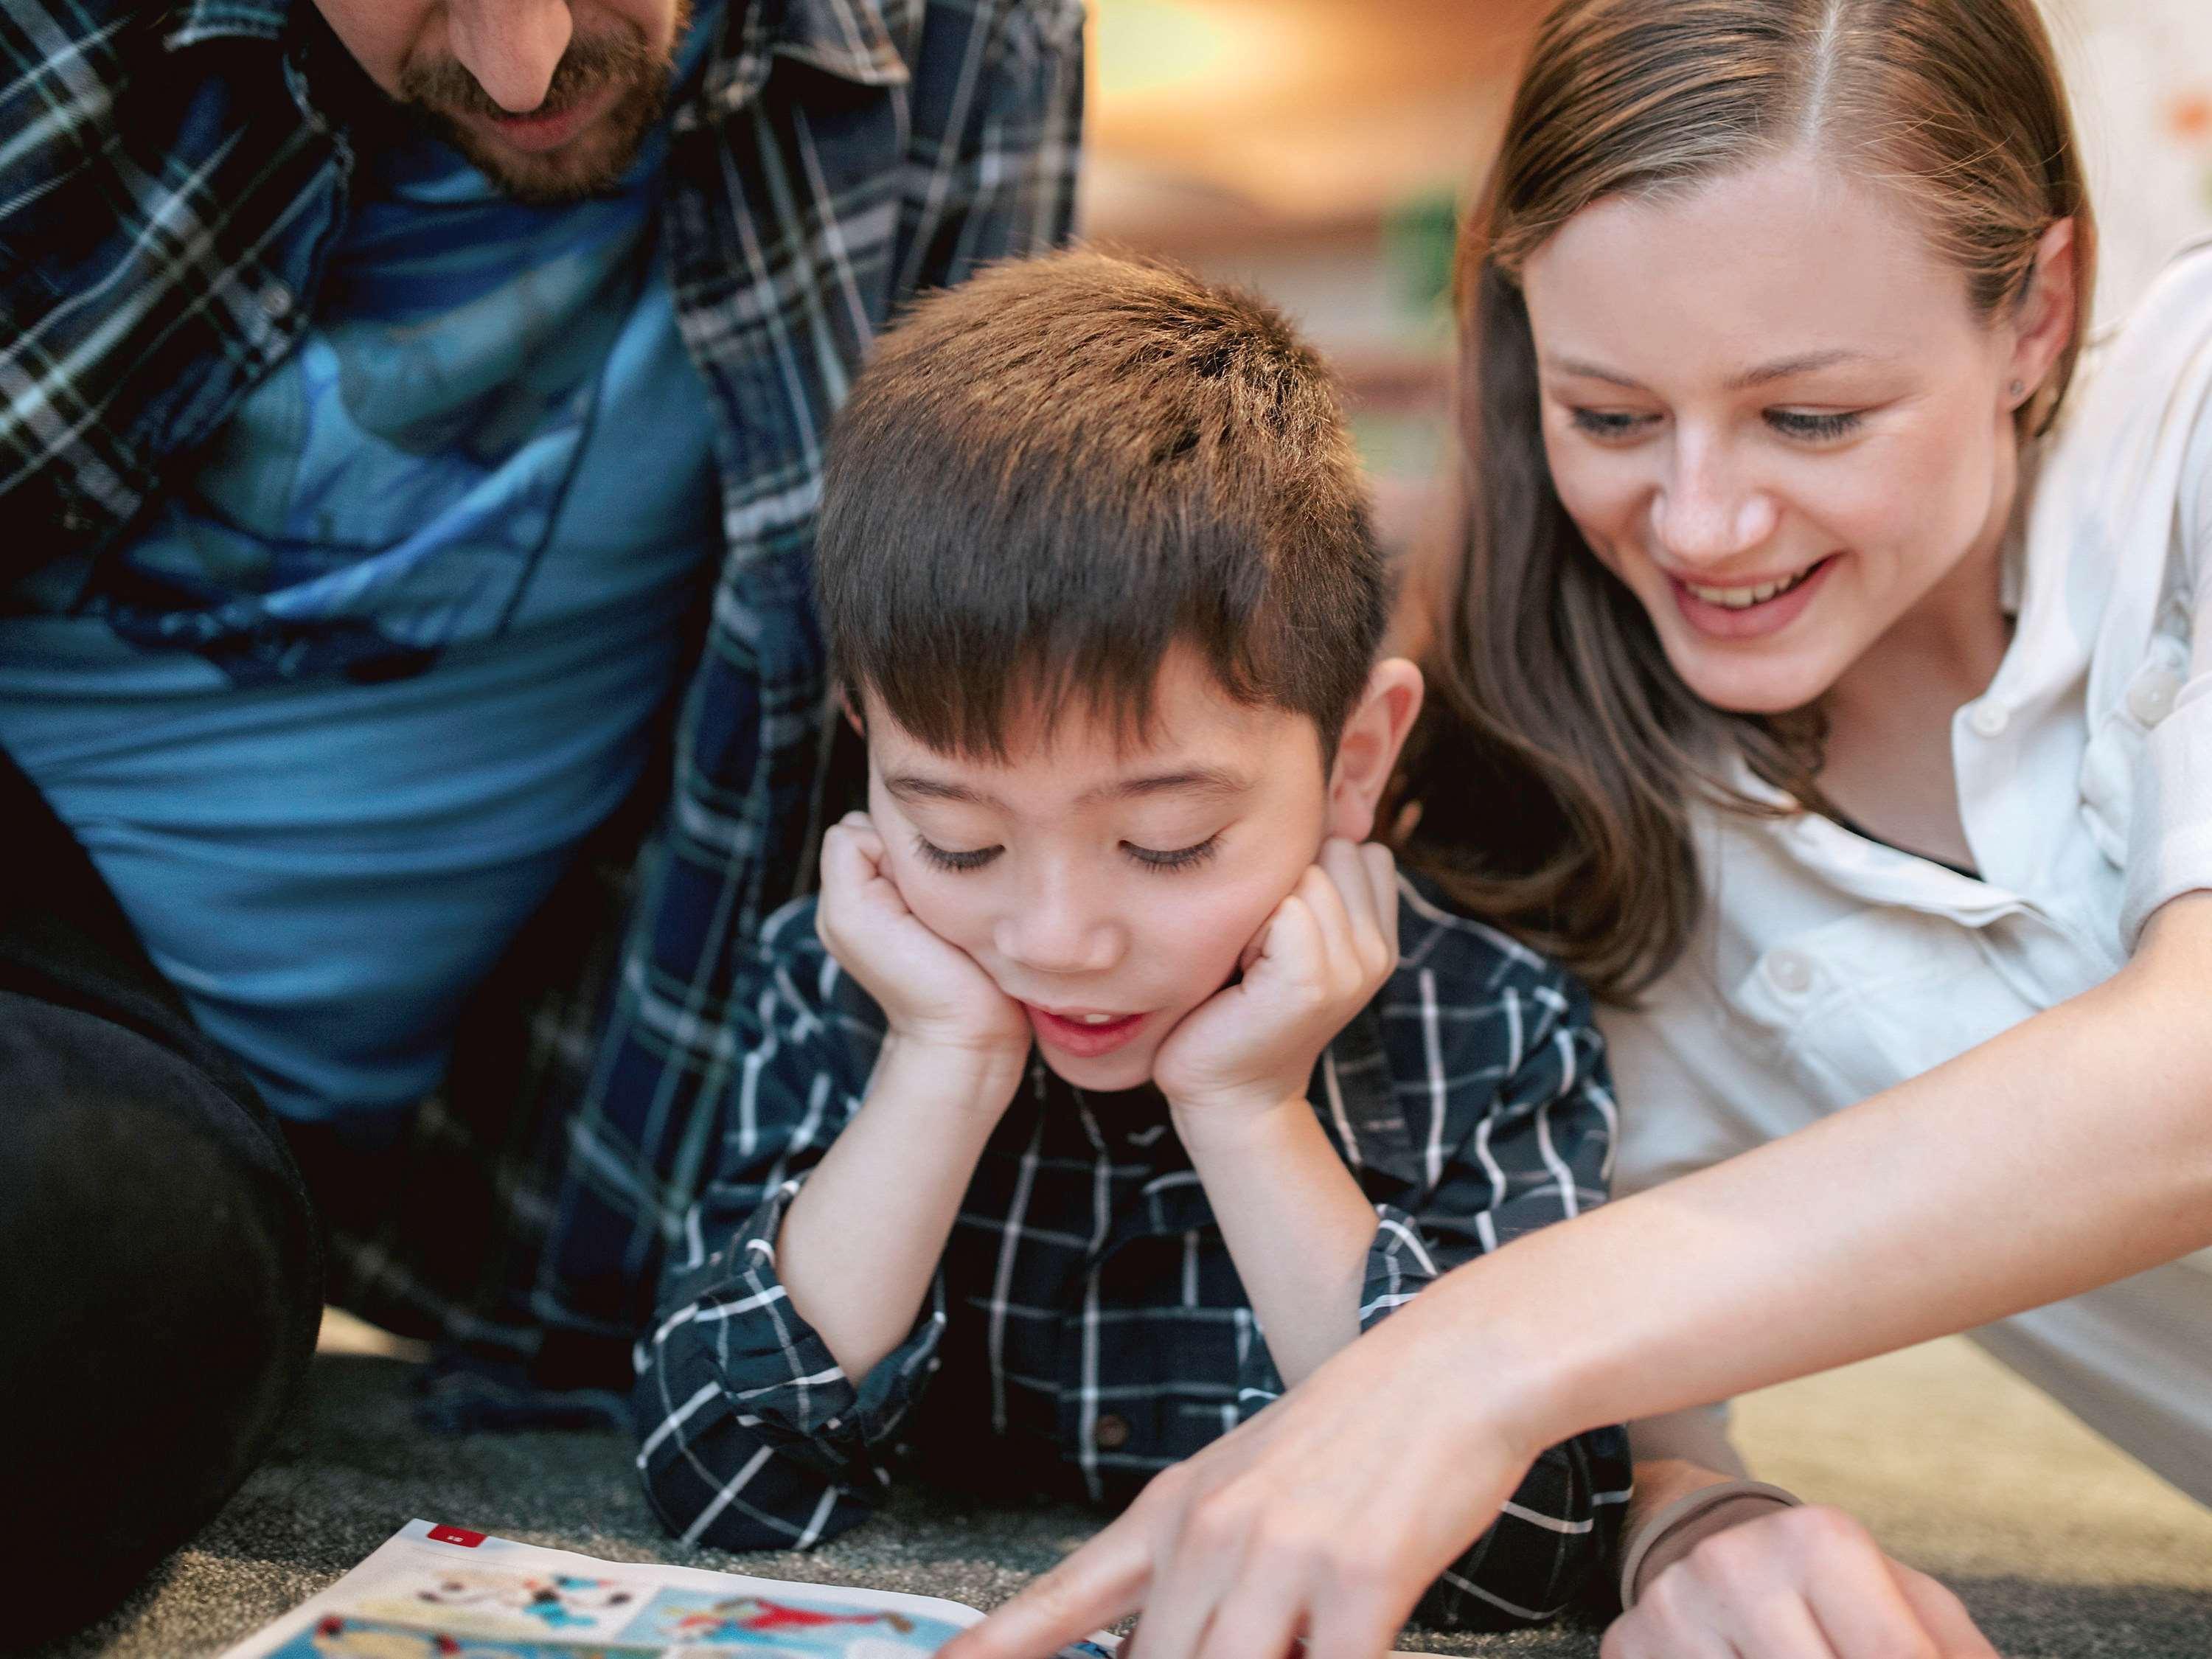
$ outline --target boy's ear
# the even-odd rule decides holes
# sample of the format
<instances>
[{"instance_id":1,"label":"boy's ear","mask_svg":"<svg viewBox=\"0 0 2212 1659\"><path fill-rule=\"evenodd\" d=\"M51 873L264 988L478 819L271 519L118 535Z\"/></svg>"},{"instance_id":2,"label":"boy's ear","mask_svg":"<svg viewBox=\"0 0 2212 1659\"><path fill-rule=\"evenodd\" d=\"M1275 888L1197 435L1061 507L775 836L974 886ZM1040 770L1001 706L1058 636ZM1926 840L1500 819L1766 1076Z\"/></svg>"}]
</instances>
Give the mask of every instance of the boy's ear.
<instances>
[{"instance_id":1,"label":"boy's ear","mask_svg":"<svg viewBox=\"0 0 2212 1659\"><path fill-rule=\"evenodd\" d=\"M837 688L836 696L841 712L855 733L865 740L866 734L864 719L848 688L842 684Z\"/></svg>"},{"instance_id":2,"label":"boy's ear","mask_svg":"<svg viewBox=\"0 0 2212 1659\"><path fill-rule=\"evenodd\" d=\"M1403 658L1389 658L1375 665L1360 700L1342 728L1328 784L1327 835L1360 842L1371 839L1378 805L1422 702L1425 685L1419 668Z\"/></svg>"}]
</instances>

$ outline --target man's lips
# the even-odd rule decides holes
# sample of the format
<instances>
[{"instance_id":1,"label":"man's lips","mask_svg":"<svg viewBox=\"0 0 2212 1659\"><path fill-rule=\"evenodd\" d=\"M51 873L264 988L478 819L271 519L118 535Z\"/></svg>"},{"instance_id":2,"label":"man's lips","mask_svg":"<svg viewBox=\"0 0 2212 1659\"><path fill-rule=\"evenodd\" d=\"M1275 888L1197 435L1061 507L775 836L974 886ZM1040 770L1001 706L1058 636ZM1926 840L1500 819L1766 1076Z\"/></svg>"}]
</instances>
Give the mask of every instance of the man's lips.
<instances>
[{"instance_id":1,"label":"man's lips","mask_svg":"<svg viewBox=\"0 0 2212 1659\"><path fill-rule=\"evenodd\" d=\"M522 114L490 116L474 112L463 118L470 125L495 136L511 148L533 154L552 150L566 143L606 112L617 94L617 88L604 87L552 112L533 112Z\"/></svg>"},{"instance_id":2,"label":"man's lips","mask_svg":"<svg viewBox=\"0 0 2212 1659\"><path fill-rule=\"evenodd\" d=\"M1115 1014L1102 1021L1089 1011L1071 1010L1056 1012L1024 1002L1023 1006L1040 1043L1076 1058L1097 1057L1121 1047L1135 1036L1148 1017L1146 1013Z\"/></svg>"}]
</instances>

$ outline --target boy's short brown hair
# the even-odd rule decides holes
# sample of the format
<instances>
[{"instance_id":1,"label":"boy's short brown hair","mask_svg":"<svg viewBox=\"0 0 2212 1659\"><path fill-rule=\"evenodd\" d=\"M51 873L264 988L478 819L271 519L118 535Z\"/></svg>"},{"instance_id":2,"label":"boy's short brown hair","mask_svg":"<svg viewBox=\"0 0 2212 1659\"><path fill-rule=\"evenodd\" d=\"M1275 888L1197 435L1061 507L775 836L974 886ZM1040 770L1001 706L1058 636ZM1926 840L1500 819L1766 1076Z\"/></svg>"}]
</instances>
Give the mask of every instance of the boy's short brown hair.
<instances>
[{"instance_id":1,"label":"boy's short brown hair","mask_svg":"<svg viewBox=\"0 0 2212 1659\"><path fill-rule=\"evenodd\" d=\"M831 431L817 552L819 602L834 669L855 704L869 691L899 725L940 752L1005 757L1010 726L1028 718L1055 719L1072 698L1140 733L1163 656L1178 641L1195 646L1231 696L1312 718L1327 754L1363 690L1387 621L1388 586L1359 469L1330 375L1280 315L1261 301L1165 264L1079 251L1000 265L921 301L880 342Z\"/></svg>"}]
</instances>

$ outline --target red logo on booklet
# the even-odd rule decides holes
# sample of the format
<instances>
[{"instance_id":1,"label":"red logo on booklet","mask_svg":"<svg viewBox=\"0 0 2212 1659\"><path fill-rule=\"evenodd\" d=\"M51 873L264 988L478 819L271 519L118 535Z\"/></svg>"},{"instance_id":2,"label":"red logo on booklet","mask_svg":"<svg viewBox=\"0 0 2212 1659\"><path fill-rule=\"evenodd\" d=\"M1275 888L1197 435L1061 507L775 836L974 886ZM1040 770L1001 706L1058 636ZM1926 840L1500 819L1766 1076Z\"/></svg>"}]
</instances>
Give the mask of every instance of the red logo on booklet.
<instances>
[{"instance_id":1,"label":"red logo on booklet","mask_svg":"<svg viewBox=\"0 0 2212 1659\"><path fill-rule=\"evenodd\" d=\"M486 1534L481 1533L441 1523L432 1527L428 1534L429 1540L471 1548L477 1547L485 1540Z\"/></svg>"}]
</instances>

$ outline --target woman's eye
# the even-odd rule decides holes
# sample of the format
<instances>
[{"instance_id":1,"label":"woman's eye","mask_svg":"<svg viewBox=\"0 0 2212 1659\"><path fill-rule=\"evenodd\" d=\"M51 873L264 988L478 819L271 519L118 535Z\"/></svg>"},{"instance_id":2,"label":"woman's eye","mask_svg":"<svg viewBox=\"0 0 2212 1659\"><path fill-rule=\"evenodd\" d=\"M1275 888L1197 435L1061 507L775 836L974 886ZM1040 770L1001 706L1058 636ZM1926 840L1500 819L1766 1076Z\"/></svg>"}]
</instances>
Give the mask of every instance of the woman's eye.
<instances>
[{"instance_id":1,"label":"woman's eye","mask_svg":"<svg viewBox=\"0 0 2212 1659\"><path fill-rule=\"evenodd\" d=\"M1574 426L1584 434L1601 440L1620 441L1638 435L1657 417L1647 414L1622 411L1597 410L1577 406L1571 409L1570 416Z\"/></svg>"},{"instance_id":2,"label":"woman's eye","mask_svg":"<svg viewBox=\"0 0 2212 1659\"><path fill-rule=\"evenodd\" d=\"M925 861L940 869L951 872L967 872L982 867L998 856L1003 848L995 846L968 850L944 849L918 834L915 838L915 848Z\"/></svg>"},{"instance_id":3,"label":"woman's eye","mask_svg":"<svg viewBox=\"0 0 2212 1659\"><path fill-rule=\"evenodd\" d=\"M1166 850L1151 849L1125 842L1121 843L1123 850L1142 866L1153 870L1173 871L1194 867L1212 857L1218 849L1220 838L1218 833L1200 842L1180 849Z\"/></svg>"},{"instance_id":4,"label":"woman's eye","mask_svg":"<svg viewBox=\"0 0 2212 1659\"><path fill-rule=\"evenodd\" d=\"M1786 436L1815 441L1838 439L1855 430L1862 422L1857 411L1819 412L1777 409L1765 411L1765 417L1772 428Z\"/></svg>"}]
</instances>

